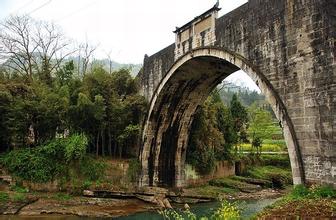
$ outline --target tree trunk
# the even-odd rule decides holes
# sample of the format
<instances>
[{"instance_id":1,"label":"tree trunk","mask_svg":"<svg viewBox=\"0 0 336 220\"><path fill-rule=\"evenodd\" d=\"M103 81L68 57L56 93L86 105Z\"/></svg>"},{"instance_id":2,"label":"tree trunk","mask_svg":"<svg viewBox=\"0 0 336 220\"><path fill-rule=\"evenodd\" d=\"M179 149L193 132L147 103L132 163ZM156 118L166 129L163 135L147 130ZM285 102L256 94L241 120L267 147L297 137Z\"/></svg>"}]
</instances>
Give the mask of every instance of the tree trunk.
<instances>
[{"instance_id":1,"label":"tree trunk","mask_svg":"<svg viewBox=\"0 0 336 220\"><path fill-rule=\"evenodd\" d=\"M112 156L112 143L111 140L112 142L111 138L110 127L108 127L108 146L109 156Z\"/></svg>"},{"instance_id":2,"label":"tree trunk","mask_svg":"<svg viewBox=\"0 0 336 220\"><path fill-rule=\"evenodd\" d=\"M102 149L102 156L105 156L105 132L103 129L101 132L102 143L101 141L102 145L101 147Z\"/></svg>"},{"instance_id":3,"label":"tree trunk","mask_svg":"<svg viewBox=\"0 0 336 220\"><path fill-rule=\"evenodd\" d=\"M96 142L96 155L98 158L99 154L99 132L97 133Z\"/></svg>"},{"instance_id":4,"label":"tree trunk","mask_svg":"<svg viewBox=\"0 0 336 220\"><path fill-rule=\"evenodd\" d=\"M119 157L121 160L122 156L122 144L119 144Z\"/></svg>"},{"instance_id":5,"label":"tree trunk","mask_svg":"<svg viewBox=\"0 0 336 220\"><path fill-rule=\"evenodd\" d=\"M118 143L116 142L114 142L114 150L113 157L117 158L115 157L117 157L116 153L117 154Z\"/></svg>"}]
</instances>

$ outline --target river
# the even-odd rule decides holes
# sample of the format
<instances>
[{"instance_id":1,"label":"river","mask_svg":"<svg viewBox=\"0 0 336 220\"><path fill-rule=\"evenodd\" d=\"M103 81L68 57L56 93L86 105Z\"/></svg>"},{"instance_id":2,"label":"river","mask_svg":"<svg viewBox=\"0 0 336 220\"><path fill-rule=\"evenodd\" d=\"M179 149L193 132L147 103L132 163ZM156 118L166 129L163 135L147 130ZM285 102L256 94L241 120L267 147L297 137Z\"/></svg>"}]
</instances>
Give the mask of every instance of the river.
<instances>
[{"instance_id":1,"label":"river","mask_svg":"<svg viewBox=\"0 0 336 220\"><path fill-rule=\"evenodd\" d=\"M277 199L271 198L273 199L269 199L249 200L240 202L239 205L242 211L242 215L243 219L248 219L268 205L274 203ZM103 219L107 219L105 218L82 217L74 216L50 215L28 216L23 216L17 215L5 216L0 216L0 220L30 220L35 219L44 220L48 219L55 220L86 220ZM208 203L203 203L191 205L191 209L193 213L197 214L198 217L205 216L210 216L215 209L220 205L219 202L212 202ZM162 220L162 216L161 216L156 212L145 212L139 213L133 215L114 218L112 219L123 220Z\"/></svg>"},{"instance_id":2,"label":"river","mask_svg":"<svg viewBox=\"0 0 336 220\"><path fill-rule=\"evenodd\" d=\"M242 211L242 216L244 219L248 219L268 205L269 205L273 203L278 199L262 199L258 200L254 200L244 201L240 203L239 204L240 207ZM208 203L204 203L196 204L191 206L191 211L196 214L200 217L205 216L210 217L213 212L220 205L219 202L212 202ZM119 220L162 220L162 218L158 213L152 212L147 212L143 213L139 213L134 215L116 218Z\"/></svg>"}]
</instances>

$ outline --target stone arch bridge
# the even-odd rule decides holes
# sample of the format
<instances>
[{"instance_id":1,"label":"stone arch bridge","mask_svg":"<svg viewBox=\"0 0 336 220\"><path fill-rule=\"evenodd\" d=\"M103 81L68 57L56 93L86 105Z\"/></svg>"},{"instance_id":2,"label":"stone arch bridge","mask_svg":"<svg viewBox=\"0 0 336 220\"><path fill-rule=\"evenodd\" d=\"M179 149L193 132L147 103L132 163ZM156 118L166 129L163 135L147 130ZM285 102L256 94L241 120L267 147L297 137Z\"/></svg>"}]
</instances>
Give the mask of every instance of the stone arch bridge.
<instances>
[{"instance_id":1,"label":"stone arch bridge","mask_svg":"<svg viewBox=\"0 0 336 220\"><path fill-rule=\"evenodd\" d=\"M149 57L145 56L143 69L138 75L142 93L148 100L150 104L143 130L143 140L140 156L142 171L140 181L140 186L184 186L184 165L190 126L196 109L222 80L232 73L240 69L246 72L260 88L281 122L290 158L294 183L326 183L336 185L336 16L336 0L249 0L247 3L219 18L217 14L220 9L217 5L174 31L176 35L175 43Z\"/></svg>"}]
</instances>

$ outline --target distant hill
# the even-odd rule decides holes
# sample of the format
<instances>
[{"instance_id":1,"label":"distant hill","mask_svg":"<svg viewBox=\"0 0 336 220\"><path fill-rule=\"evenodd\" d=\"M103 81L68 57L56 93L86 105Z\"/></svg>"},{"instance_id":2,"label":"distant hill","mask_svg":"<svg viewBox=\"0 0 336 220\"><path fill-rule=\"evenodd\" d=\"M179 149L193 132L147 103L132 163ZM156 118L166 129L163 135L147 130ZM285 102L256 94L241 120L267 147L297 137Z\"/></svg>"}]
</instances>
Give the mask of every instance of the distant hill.
<instances>
[{"instance_id":1,"label":"distant hill","mask_svg":"<svg viewBox=\"0 0 336 220\"><path fill-rule=\"evenodd\" d=\"M239 98L243 105L247 107L251 105L255 102L260 103L258 104L263 105L265 101L265 96L256 91L251 89L251 88L244 86L242 86L242 84L239 85L234 82L229 82L225 81L216 87L218 88L222 100L227 106L229 105L233 95L237 94Z\"/></svg>"},{"instance_id":2,"label":"distant hill","mask_svg":"<svg viewBox=\"0 0 336 220\"><path fill-rule=\"evenodd\" d=\"M131 74L134 78L137 75L142 67L142 64L123 64L113 61L112 62L112 70L117 70L123 68L131 69ZM109 70L110 66L110 61L108 59L104 59L102 60L97 60L93 61L93 63L98 62L103 65L106 70Z\"/></svg>"},{"instance_id":3,"label":"distant hill","mask_svg":"<svg viewBox=\"0 0 336 220\"><path fill-rule=\"evenodd\" d=\"M121 69L122 68L130 69L131 70L130 72L133 77L135 77L139 72L142 67L142 64L123 64L113 61L112 62L112 71ZM103 65L104 69L106 69L108 72L110 68L110 62L108 59L104 59L100 60L101 59L95 59L89 64L88 69L89 69L94 65L96 64ZM68 62L67 61L73 60L75 68L75 72L79 71L78 70L78 66L79 57L77 56L71 56L62 61L64 62ZM5 65L10 66L14 63L9 60L2 60L4 59L0 60L0 68L3 68ZM79 67L79 68L83 68L81 67L83 66Z\"/></svg>"},{"instance_id":4,"label":"distant hill","mask_svg":"<svg viewBox=\"0 0 336 220\"><path fill-rule=\"evenodd\" d=\"M137 75L142 67L142 64L122 64L112 60L112 71L121 69L122 68L130 69L131 70L131 74L134 78ZM107 59L96 59L92 61L88 68L91 68L92 65L102 65L108 72L110 68L110 61ZM66 60L73 60L76 68L78 68L78 63L79 57L70 57Z\"/></svg>"}]
</instances>

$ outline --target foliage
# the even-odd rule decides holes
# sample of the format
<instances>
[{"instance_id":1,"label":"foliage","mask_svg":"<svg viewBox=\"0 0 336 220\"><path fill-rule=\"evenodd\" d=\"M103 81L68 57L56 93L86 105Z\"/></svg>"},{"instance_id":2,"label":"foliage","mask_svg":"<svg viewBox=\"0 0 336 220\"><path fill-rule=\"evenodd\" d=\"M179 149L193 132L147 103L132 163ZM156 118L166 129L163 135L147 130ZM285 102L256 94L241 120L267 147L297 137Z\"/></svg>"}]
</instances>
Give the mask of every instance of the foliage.
<instances>
[{"instance_id":1,"label":"foliage","mask_svg":"<svg viewBox=\"0 0 336 220\"><path fill-rule=\"evenodd\" d=\"M241 103L238 98L236 94L234 94L230 103L230 109L233 120L234 128L235 133L236 131L237 137L235 143L248 141L247 140L246 133L247 124L249 119L248 118L248 114L246 109Z\"/></svg>"},{"instance_id":2,"label":"foliage","mask_svg":"<svg viewBox=\"0 0 336 220\"><path fill-rule=\"evenodd\" d=\"M262 140L262 152L286 152L287 150L286 146L281 145L277 144L274 144L266 139L267 140ZM256 149L253 148L251 144L252 143L244 143L239 145L239 149L242 151L249 152L254 152Z\"/></svg>"},{"instance_id":3,"label":"foliage","mask_svg":"<svg viewBox=\"0 0 336 220\"><path fill-rule=\"evenodd\" d=\"M278 214L284 211L287 217L292 216L299 218L302 213L307 213L311 214L311 217L323 215L328 216L327 212L333 213L332 206L335 203L331 201L336 198L336 190L332 186L328 185L314 185L308 188L307 186L303 185L295 185L291 192L280 199L273 204L269 206L262 212L257 215L257 219L259 217L272 215L272 211ZM316 207L320 207L317 210Z\"/></svg>"},{"instance_id":4,"label":"foliage","mask_svg":"<svg viewBox=\"0 0 336 220\"><path fill-rule=\"evenodd\" d=\"M219 187L224 187L239 190L244 192L248 192L257 190L258 188L258 186L245 182L244 179L237 178L234 176L230 177L214 179L209 181L209 185Z\"/></svg>"},{"instance_id":5,"label":"foliage","mask_svg":"<svg viewBox=\"0 0 336 220\"><path fill-rule=\"evenodd\" d=\"M240 219L241 212L238 208L237 204L228 202L229 201L223 201L222 200L221 205L220 207L211 217L211 219L222 220L229 220Z\"/></svg>"},{"instance_id":6,"label":"foliage","mask_svg":"<svg viewBox=\"0 0 336 220\"><path fill-rule=\"evenodd\" d=\"M248 136L249 136L251 140L252 146L256 148L258 153L260 153L263 141L263 140L268 139L272 139L274 135L274 134L281 133L281 130L278 124L272 117L271 113L259 107L255 104L253 104L253 105L249 107L249 118L250 116L249 122L250 120L249 126L247 130Z\"/></svg>"},{"instance_id":7,"label":"foliage","mask_svg":"<svg viewBox=\"0 0 336 220\"><path fill-rule=\"evenodd\" d=\"M253 104L254 103L258 103L259 106L267 104L265 102L265 96L260 93L256 91L251 91L249 88L245 87L245 88L238 85L233 85L233 87L229 85L227 85L227 82L223 82L225 83L225 87L224 87L219 90L220 96L225 105L229 105L231 100L232 100L232 97L236 94L239 99L244 106L247 107ZM268 110L272 111L270 108Z\"/></svg>"},{"instance_id":8,"label":"foliage","mask_svg":"<svg viewBox=\"0 0 336 220\"><path fill-rule=\"evenodd\" d=\"M310 196L313 198L336 198L336 191L332 186L328 185L313 185L310 189Z\"/></svg>"},{"instance_id":9,"label":"foliage","mask_svg":"<svg viewBox=\"0 0 336 220\"><path fill-rule=\"evenodd\" d=\"M47 158L37 150L29 149L21 149L19 150L14 150L5 155L2 162L3 164L8 170L12 174L25 180L40 182L46 182L51 180L56 171L56 165L53 158Z\"/></svg>"},{"instance_id":10,"label":"foliage","mask_svg":"<svg viewBox=\"0 0 336 220\"><path fill-rule=\"evenodd\" d=\"M187 162L195 167L197 171L203 174L206 174L212 171L215 166L215 162L218 160L230 159L232 157L231 153L232 145L235 141L235 135L233 127L233 122L230 110L224 106L218 94L218 91L215 90L202 106L198 107L191 126L191 131L188 144L187 153Z\"/></svg>"},{"instance_id":11,"label":"foliage","mask_svg":"<svg viewBox=\"0 0 336 220\"><path fill-rule=\"evenodd\" d=\"M79 161L79 174L83 176L88 180L93 181L99 180L103 178L105 174L106 168L107 170L107 165L102 161L97 160L88 155L83 158L83 159Z\"/></svg>"},{"instance_id":12,"label":"foliage","mask_svg":"<svg viewBox=\"0 0 336 220\"><path fill-rule=\"evenodd\" d=\"M200 217L199 217L191 211L188 209L182 212L179 212L175 210L171 209L166 209L158 212L162 215L163 219L171 220L175 219L182 220L194 220L198 219L205 220L235 220L240 219L241 213L241 212L238 207L238 203L232 203L225 200L222 200L219 208L213 212L213 214L209 217L204 216Z\"/></svg>"},{"instance_id":13,"label":"foliage","mask_svg":"<svg viewBox=\"0 0 336 220\"><path fill-rule=\"evenodd\" d=\"M130 74L128 70L123 69L109 74L102 68L98 66L86 74L83 78L79 78L74 75L74 65L72 61L67 61L51 78L52 84L33 77L30 81L20 74L0 72L0 112L2 116L0 120L0 137L1 151L29 147L35 147L45 143L56 137L65 137L70 134L79 133L85 134L88 144L86 149L80 149L99 155L108 155L121 157L136 156L135 148L139 145L140 129L140 124L147 107L144 97L138 95L136 81ZM81 152L73 152L68 148L70 154L76 154Z\"/></svg>"},{"instance_id":14,"label":"foliage","mask_svg":"<svg viewBox=\"0 0 336 220\"><path fill-rule=\"evenodd\" d=\"M261 155L260 157L262 164L262 165L269 166L273 166L285 168L290 168L290 163L289 156L287 155L270 155L264 154L266 155Z\"/></svg>"},{"instance_id":15,"label":"foliage","mask_svg":"<svg viewBox=\"0 0 336 220\"><path fill-rule=\"evenodd\" d=\"M277 188L282 188L286 185L288 185L292 183L292 175L290 170L282 168L271 166L255 166L257 167L253 167L248 170L246 175L252 178L267 180L272 182L272 187Z\"/></svg>"},{"instance_id":16,"label":"foliage","mask_svg":"<svg viewBox=\"0 0 336 220\"><path fill-rule=\"evenodd\" d=\"M16 184L16 185L11 186L10 189L11 190L18 193L26 193L30 191L26 188L21 186L20 186Z\"/></svg>"},{"instance_id":17,"label":"foliage","mask_svg":"<svg viewBox=\"0 0 336 220\"><path fill-rule=\"evenodd\" d=\"M73 135L64 139L56 139L35 148L20 149L11 151L6 154L2 157L1 162L7 169L12 174L20 178L34 182L45 182L53 180L56 176L67 176L72 168L73 169L77 163L79 167L79 173L91 179L95 179L102 175L103 175L103 167L94 161L85 156L85 151L87 143L87 138L81 134L79 135Z\"/></svg>"},{"instance_id":18,"label":"foliage","mask_svg":"<svg viewBox=\"0 0 336 220\"><path fill-rule=\"evenodd\" d=\"M230 187L216 186L211 185L209 184L205 184L205 185L193 187L188 189L188 190L193 192L193 194L198 195L202 195L206 196L219 198L223 196L221 195L226 195L228 194L233 195L238 192L239 192L239 189Z\"/></svg>"},{"instance_id":19,"label":"foliage","mask_svg":"<svg viewBox=\"0 0 336 220\"><path fill-rule=\"evenodd\" d=\"M7 202L9 199L9 194L6 192L4 192L0 191L0 202Z\"/></svg>"},{"instance_id":20,"label":"foliage","mask_svg":"<svg viewBox=\"0 0 336 220\"><path fill-rule=\"evenodd\" d=\"M57 193L53 196L53 200L54 199L61 201L67 201L73 198L71 195L64 193Z\"/></svg>"},{"instance_id":21,"label":"foliage","mask_svg":"<svg viewBox=\"0 0 336 220\"><path fill-rule=\"evenodd\" d=\"M66 159L68 162L71 161L80 160L85 156L86 152L86 148L88 144L88 140L86 136L82 134L78 135L74 135L70 137L72 138L65 139L65 150L64 155Z\"/></svg>"},{"instance_id":22,"label":"foliage","mask_svg":"<svg viewBox=\"0 0 336 220\"><path fill-rule=\"evenodd\" d=\"M16 202L21 202L26 200L26 195L21 193L15 193L12 198L13 201Z\"/></svg>"},{"instance_id":23,"label":"foliage","mask_svg":"<svg viewBox=\"0 0 336 220\"><path fill-rule=\"evenodd\" d=\"M288 196L291 197L295 199L296 199L308 196L309 194L309 189L305 186L301 184L299 185L294 186L294 187L290 195Z\"/></svg>"},{"instance_id":24,"label":"foliage","mask_svg":"<svg viewBox=\"0 0 336 220\"><path fill-rule=\"evenodd\" d=\"M295 185L293 189L290 194L285 197L285 199L290 200L310 199L333 198L336 198L336 191L332 186L328 185L314 185L309 188L303 185Z\"/></svg>"}]
</instances>

